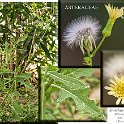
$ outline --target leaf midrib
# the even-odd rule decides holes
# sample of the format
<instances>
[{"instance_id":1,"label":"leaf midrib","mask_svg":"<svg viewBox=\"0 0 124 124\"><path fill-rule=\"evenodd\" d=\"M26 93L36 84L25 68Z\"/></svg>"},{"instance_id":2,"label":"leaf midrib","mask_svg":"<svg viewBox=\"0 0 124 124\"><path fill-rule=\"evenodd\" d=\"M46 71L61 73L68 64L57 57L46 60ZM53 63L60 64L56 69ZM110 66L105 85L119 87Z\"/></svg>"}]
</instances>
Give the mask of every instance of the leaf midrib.
<instances>
[{"instance_id":1,"label":"leaf midrib","mask_svg":"<svg viewBox=\"0 0 124 124\"><path fill-rule=\"evenodd\" d=\"M73 96L77 98L85 104L85 106L89 108L89 105L88 105L77 96L73 94L67 90L61 87L54 84L52 84L50 85L58 88L66 92L67 92ZM91 110L94 111L95 114L96 113L97 114L96 110L95 112L94 110L94 109L90 107Z\"/></svg>"}]
</instances>

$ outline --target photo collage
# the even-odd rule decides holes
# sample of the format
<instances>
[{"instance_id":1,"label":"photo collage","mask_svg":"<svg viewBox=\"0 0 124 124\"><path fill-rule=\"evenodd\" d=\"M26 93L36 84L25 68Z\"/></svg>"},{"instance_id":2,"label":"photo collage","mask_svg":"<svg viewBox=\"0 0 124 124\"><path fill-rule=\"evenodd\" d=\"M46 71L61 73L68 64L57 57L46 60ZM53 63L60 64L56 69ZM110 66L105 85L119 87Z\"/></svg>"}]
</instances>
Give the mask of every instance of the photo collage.
<instances>
[{"instance_id":1,"label":"photo collage","mask_svg":"<svg viewBox=\"0 0 124 124\"><path fill-rule=\"evenodd\" d=\"M56 2L41 1L36 2L0 2L0 123L40 123L44 122L44 124L48 123L69 122L80 122L84 123L91 122L101 122L106 123L112 114L108 114L108 107L109 111L117 113L113 108L121 108L124 107L124 50L124 36L123 32L124 26L124 1L120 0L59 0ZM118 109L118 114L121 111Z\"/></svg>"}]
</instances>

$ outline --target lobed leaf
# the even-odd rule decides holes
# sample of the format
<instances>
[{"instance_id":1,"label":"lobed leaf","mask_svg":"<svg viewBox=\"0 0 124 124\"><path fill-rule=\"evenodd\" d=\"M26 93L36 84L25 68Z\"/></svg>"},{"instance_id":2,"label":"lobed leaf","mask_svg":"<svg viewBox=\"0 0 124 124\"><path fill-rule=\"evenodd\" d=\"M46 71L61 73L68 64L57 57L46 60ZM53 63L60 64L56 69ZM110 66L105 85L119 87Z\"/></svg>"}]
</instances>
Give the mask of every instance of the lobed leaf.
<instances>
[{"instance_id":1,"label":"lobed leaf","mask_svg":"<svg viewBox=\"0 0 124 124\"><path fill-rule=\"evenodd\" d=\"M72 98L74 101L76 105L78 110L81 111L82 111L86 114L90 114L90 115L95 117L104 116L103 113L99 107L95 105L94 101L93 101L88 98L89 96L89 90L90 92L89 86L74 77L70 77L69 75L64 75L60 73L52 71L50 71L49 70L48 75L51 77L56 81L58 82L55 83L50 85L53 87L57 87L56 88L60 89L60 94L58 100L57 98L57 102L62 102L66 99L68 98ZM81 73L81 69L79 72ZM61 83L58 83L59 82Z\"/></svg>"},{"instance_id":2,"label":"lobed leaf","mask_svg":"<svg viewBox=\"0 0 124 124\"><path fill-rule=\"evenodd\" d=\"M86 114L87 114L91 115L95 117L104 116L103 113L98 106L95 105L94 101L90 100L88 97L89 90L87 89L83 90L85 89L81 90L71 90L62 85L60 86L61 85L52 84L53 87L59 88L61 92L60 91L60 95L58 99L57 98L57 102L62 102L66 99L68 98L72 98L74 101L76 105L78 110L81 111L82 111Z\"/></svg>"},{"instance_id":3,"label":"lobed leaf","mask_svg":"<svg viewBox=\"0 0 124 124\"><path fill-rule=\"evenodd\" d=\"M73 76L75 76L73 77L79 78L83 76L86 77L91 77L93 73L94 69L90 68L81 68L77 69L73 71L68 75Z\"/></svg>"},{"instance_id":4,"label":"lobed leaf","mask_svg":"<svg viewBox=\"0 0 124 124\"><path fill-rule=\"evenodd\" d=\"M82 82L79 80L73 77L68 76L58 73L54 71L49 71L47 74L55 80L60 82L64 84L64 85L70 89L75 90L83 89L88 88L90 87L86 84L83 83L85 82Z\"/></svg>"}]
</instances>

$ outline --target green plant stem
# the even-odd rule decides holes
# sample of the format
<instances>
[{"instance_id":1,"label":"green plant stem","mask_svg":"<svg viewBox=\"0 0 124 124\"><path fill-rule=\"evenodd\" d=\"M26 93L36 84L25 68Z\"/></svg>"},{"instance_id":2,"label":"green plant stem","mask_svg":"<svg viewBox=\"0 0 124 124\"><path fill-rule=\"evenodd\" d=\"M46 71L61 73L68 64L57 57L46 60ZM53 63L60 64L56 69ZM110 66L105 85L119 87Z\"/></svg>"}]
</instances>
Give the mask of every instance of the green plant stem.
<instances>
[{"instance_id":1,"label":"green plant stem","mask_svg":"<svg viewBox=\"0 0 124 124\"><path fill-rule=\"evenodd\" d=\"M91 55L91 57L94 57L96 53L103 43L106 37L107 36L103 36L102 40L101 41L94 51Z\"/></svg>"},{"instance_id":2,"label":"green plant stem","mask_svg":"<svg viewBox=\"0 0 124 124\"><path fill-rule=\"evenodd\" d=\"M16 77L14 83L15 81L15 91L16 93L17 84L17 80ZM15 78L17 74L17 69L15 65L15 69L14 76Z\"/></svg>"},{"instance_id":3,"label":"green plant stem","mask_svg":"<svg viewBox=\"0 0 124 124\"><path fill-rule=\"evenodd\" d=\"M36 27L33 35L32 44L29 52L29 56L28 59L32 58L31 57L31 52L33 48L35 40L36 31Z\"/></svg>"},{"instance_id":4,"label":"green plant stem","mask_svg":"<svg viewBox=\"0 0 124 124\"><path fill-rule=\"evenodd\" d=\"M9 62L8 61L8 45L6 41L5 44L5 61L7 66Z\"/></svg>"},{"instance_id":5,"label":"green plant stem","mask_svg":"<svg viewBox=\"0 0 124 124\"><path fill-rule=\"evenodd\" d=\"M45 81L48 69L47 67L46 70L42 79L41 81L41 69L40 65L37 66L38 70L38 74L39 80L38 79L39 83L39 102L40 100L39 105L39 120L42 121L40 120L45 120L45 86L44 81Z\"/></svg>"},{"instance_id":6,"label":"green plant stem","mask_svg":"<svg viewBox=\"0 0 124 124\"><path fill-rule=\"evenodd\" d=\"M45 120L45 88L44 81L46 77L48 70L48 69L47 67L43 78L41 82L41 89L42 87L41 94L41 99L42 97L41 102L41 109L42 115L41 116L42 120Z\"/></svg>"},{"instance_id":7,"label":"green plant stem","mask_svg":"<svg viewBox=\"0 0 124 124\"><path fill-rule=\"evenodd\" d=\"M32 44L30 49L28 58L27 62L25 66L21 72L22 73L23 73L30 62L32 58L31 56L31 52L33 48L34 43L35 39L36 29L36 27L33 35Z\"/></svg>"},{"instance_id":8,"label":"green plant stem","mask_svg":"<svg viewBox=\"0 0 124 124\"><path fill-rule=\"evenodd\" d=\"M43 81L41 82L41 88L43 89L41 90L41 112L42 114L41 114L41 118L43 120L45 119L45 110L44 110L44 95L46 94L44 92L45 91L45 87L44 87L44 78L43 78ZM44 76L45 77L45 76Z\"/></svg>"}]
</instances>

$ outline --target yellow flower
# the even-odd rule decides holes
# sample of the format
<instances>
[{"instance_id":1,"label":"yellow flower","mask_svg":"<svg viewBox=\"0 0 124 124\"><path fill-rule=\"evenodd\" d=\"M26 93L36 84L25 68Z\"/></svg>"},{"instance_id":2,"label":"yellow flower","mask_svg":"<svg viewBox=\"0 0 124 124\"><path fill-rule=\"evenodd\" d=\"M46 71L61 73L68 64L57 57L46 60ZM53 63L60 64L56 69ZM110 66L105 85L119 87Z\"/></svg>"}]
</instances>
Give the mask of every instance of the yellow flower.
<instances>
[{"instance_id":1,"label":"yellow flower","mask_svg":"<svg viewBox=\"0 0 124 124\"><path fill-rule=\"evenodd\" d=\"M121 7L120 9L117 7L112 7L114 6L109 4L104 6L106 7L106 8L108 12L109 16L108 22L107 23L105 27L102 32L105 37L107 37L111 35L111 32L114 24L117 18L121 18L119 17L123 18L124 12L124 7Z\"/></svg>"},{"instance_id":2,"label":"yellow flower","mask_svg":"<svg viewBox=\"0 0 124 124\"><path fill-rule=\"evenodd\" d=\"M116 102L116 106L117 105L121 102L123 105L124 103L124 76L120 77L120 78L115 75L113 80L110 80L111 84L110 82L109 86L105 86L104 88L108 90L109 90L108 94L113 96L117 98L118 98Z\"/></svg>"},{"instance_id":3,"label":"yellow flower","mask_svg":"<svg viewBox=\"0 0 124 124\"><path fill-rule=\"evenodd\" d=\"M117 7L112 7L114 6L109 4L104 6L106 7L106 8L108 12L109 16L109 18L113 19L111 20L116 20L118 18L122 17L123 19L124 12L124 8L122 6L120 9Z\"/></svg>"}]
</instances>

